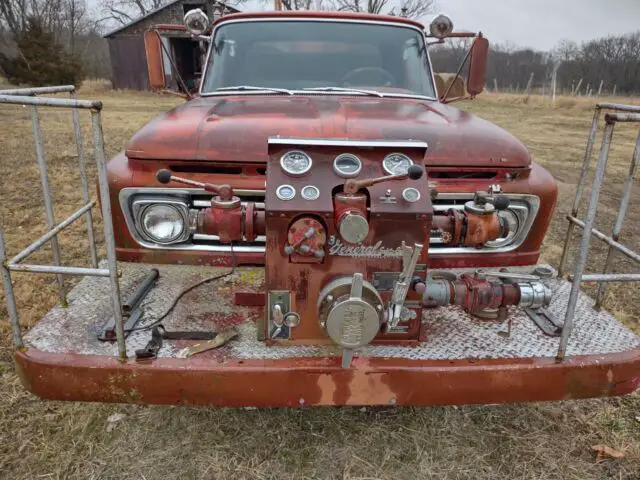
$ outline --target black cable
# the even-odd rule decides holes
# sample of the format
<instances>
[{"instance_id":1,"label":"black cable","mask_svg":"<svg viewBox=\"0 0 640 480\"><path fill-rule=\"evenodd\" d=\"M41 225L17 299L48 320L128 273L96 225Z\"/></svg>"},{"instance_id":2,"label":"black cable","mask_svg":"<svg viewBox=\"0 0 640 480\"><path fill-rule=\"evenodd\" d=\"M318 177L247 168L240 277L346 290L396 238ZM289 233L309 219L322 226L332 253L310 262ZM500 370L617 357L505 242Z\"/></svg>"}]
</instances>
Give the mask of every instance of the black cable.
<instances>
[{"instance_id":1,"label":"black cable","mask_svg":"<svg viewBox=\"0 0 640 480\"><path fill-rule=\"evenodd\" d=\"M160 317L156 319L150 324L125 330L124 333L128 333L138 331L143 331L151 329L159 324L168 317L175 308L180 300L188 293L201 286L209 283L229 276L235 273L236 263L235 253L233 249L233 244L231 243L230 248L232 259L232 267L228 272L214 276L206 278L186 288L177 295L170 306Z\"/></svg>"}]
</instances>

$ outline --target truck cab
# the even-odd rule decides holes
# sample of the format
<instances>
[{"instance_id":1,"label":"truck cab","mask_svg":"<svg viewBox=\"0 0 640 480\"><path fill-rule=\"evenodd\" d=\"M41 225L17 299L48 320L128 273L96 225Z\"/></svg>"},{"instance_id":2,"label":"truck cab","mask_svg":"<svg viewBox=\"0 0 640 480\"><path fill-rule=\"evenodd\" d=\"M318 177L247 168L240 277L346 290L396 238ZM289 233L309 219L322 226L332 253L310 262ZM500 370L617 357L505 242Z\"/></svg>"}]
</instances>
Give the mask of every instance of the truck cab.
<instances>
[{"instance_id":1,"label":"truck cab","mask_svg":"<svg viewBox=\"0 0 640 480\"><path fill-rule=\"evenodd\" d=\"M314 174L323 162L335 163L322 181L321 197L347 179L398 174L414 163L424 168L434 209L434 223L423 243L429 245L429 266L433 268L466 267L487 267L534 264L555 206L557 188L550 174L533 162L524 144L503 129L450 105L452 99L437 91L435 74L429 57L429 44L439 39L425 32L421 24L401 17L317 12L265 12L224 16L213 25L198 94L179 107L155 119L133 136L123 152L109 162L113 213L118 226L116 239L119 259L129 261L172 262L217 265L229 259L228 243L221 242L216 232L208 231L195 219L210 197L180 184L159 185L153 176L160 168L202 183L229 184L242 202L255 202L254 219L243 220L256 235L238 235L236 252L239 263L264 263L266 244L263 228L264 201L267 189L270 141L289 139L290 150L299 152L285 176L295 179L295 188L305 187L303 163L309 162L309 175ZM466 221L464 205L478 193L491 190L509 197L509 206L484 220L488 225L449 235L449 224ZM487 40L480 35L468 34L473 41L466 97L473 97L483 90ZM173 201L185 199L175 210L162 209L170 218L154 215L156 235L147 229L137 199ZM397 210L411 203L401 198L407 182L392 181L378 185L372 195L387 194L399 200ZM343 142L333 158L314 160L316 153L330 139ZM401 142L421 142L425 147L409 156L403 153ZM160 52L148 57L162 59L160 42L151 34L146 50ZM163 78L164 66L150 62L150 78ZM366 142L385 142L389 145L384 156ZM288 204L304 201L299 190Z\"/></svg>"}]
</instances>

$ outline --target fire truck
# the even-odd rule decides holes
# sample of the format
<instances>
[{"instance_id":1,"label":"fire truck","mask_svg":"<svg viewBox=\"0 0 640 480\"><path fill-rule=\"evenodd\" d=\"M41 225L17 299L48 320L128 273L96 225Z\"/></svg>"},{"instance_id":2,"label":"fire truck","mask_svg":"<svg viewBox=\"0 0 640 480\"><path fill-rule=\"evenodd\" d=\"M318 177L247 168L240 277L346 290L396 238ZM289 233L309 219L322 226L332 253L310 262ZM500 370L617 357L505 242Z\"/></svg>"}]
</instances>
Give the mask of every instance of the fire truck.
<instances>
[{"instance_id":1,"label":"fire truck","mask_svg":"<svg viewBox=\"0 0 640 480\"><path fill-rule=\"evenodd\" d=\"M403 17L331 12L264 12L227 15L212 22L196 9L185 16L185 29L206 53L197 89L179 80L177 92L188 100L142 127L115 157L105 161L100 116L101 102L28 96L67 89L0 92L0 102L72 108L75 121L81 108L91 111L102 215L104 219L106 260L98 261L90 226L92 268L25 264L25 258L77 219L92 216L93 203L83 175L84 207L11 259L1 241L2 271L14 333L16 365L26 388L42 398L87 401L234 406L384 405L466 404L550 400L628 394L640 383L640 339L580 291L581 281L611 281L611 272L590 276L583 271L593 231L617 251L626 248L593 226L599 188L592 188L586 220L576 218L602 112L606 113L605 140L609 126L639 114L632 106L602 104L597 109L566 239L583 231L579 248L566 247L561 267L572 271L571 283L551 265L539 264L540 249L555 208L558 188L551 174L533 160L524 144L506 131L450 104L482 93L489 45L482 33L455 32L450 18L440 14L427 26ZM61 302L27 333L21 332L9 275L15 271L87 276L69 292L61 291ZM150 82L155 89L167 90L166 72L174 67L159 26L144 34ZM463 37L471 46L457 73L445 77L433 71L428 49L449 39ZM603 174L608 144L603 145L595 174Z\"/></svg>"}]
</instances>

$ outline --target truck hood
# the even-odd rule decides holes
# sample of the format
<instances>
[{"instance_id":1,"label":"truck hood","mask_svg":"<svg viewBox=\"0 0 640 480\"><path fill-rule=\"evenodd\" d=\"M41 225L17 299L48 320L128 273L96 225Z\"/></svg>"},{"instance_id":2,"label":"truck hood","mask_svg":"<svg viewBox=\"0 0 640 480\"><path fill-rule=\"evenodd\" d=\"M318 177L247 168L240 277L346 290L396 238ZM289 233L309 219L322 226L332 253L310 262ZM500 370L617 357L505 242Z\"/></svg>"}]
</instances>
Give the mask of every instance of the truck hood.
<instances>
[{"instance_id":1,"label":"truck hood","mask_svg":"<svg viewBox=\"0 0 640 480\"><path fill-rule=\"evenodd\" d=\"M424 164L431 166L460 166L527 167L530 163L530 156L524 145L511 134L491 123L454 107L431 101L389 98L321 96L246 96L199 98L186 103L154 119L135 134L126 146L126 155L132 159L244 162L267 162L267 139L272 136L311 138L333 138L365 140L417 140L429 143Z\"/></svg>"}]
</instances>

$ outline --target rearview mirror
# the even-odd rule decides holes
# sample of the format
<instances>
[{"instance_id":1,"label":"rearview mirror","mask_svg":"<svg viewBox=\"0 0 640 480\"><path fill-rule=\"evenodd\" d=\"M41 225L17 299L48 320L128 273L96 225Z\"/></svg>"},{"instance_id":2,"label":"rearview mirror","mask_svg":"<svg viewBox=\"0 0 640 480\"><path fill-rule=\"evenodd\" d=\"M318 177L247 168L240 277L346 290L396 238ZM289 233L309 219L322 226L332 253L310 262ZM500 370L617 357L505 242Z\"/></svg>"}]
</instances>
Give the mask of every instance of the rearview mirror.
<instances>
[{"instance_id":1,"label":"rearview mirror","mask_svg":"<svg viewBox=\"0 0 640 480\"><path fill-rule=\"evenodd\" d=\"M160 34L155 30L149 30L144 33L144 42L147 61L148 75L150 85L153 90L164 90L167 88L163 62L163 54Z\"/></svg>"},{"instance_id":2,"label":"rearview mirror","mask_svg":"<svg viewBox=\"0 0 640 480\"><path fill-rule=\"evenodd\" d=\"M473 97L479 94L484 90L486 75L487 63L489 48L489 43L487 39L481 36L479 36L474 39L471 49L469 61L469 66L467 78L467 93L472 97Z\"/></svg>"}]
</instances>

